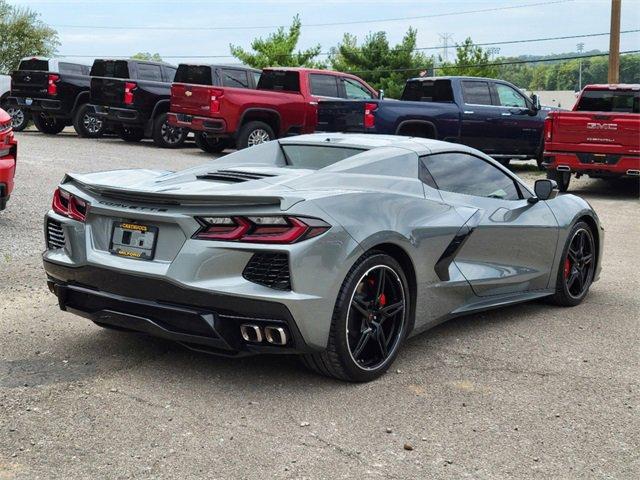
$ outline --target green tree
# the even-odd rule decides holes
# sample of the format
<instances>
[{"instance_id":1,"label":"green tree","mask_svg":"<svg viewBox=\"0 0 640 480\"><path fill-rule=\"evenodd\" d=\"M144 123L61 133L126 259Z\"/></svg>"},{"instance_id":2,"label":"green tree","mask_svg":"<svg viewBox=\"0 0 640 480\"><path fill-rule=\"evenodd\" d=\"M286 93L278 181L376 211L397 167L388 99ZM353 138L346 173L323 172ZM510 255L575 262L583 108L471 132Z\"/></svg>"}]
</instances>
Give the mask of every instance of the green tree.
<instances>
[{"instance_id":1,"label":"green tree","mask_svg":"<svg viewBox=\"0 0 640 480\"><path fill-rule=\"evenodd\" d=\"M163 61L161 55L158 53L151 54L150 52L139 52L131 56L132 59L140 60L153 61L159 62Z\"/></svg>"},{"instance_id":2,"label":"green tree","mask_svg":"<svg viewBox=\"0 0 640 480\"><path fill-rule=\"evenodd\" d=\"M438 75L472 76L479 77L496 77L498 74L498 66L492 64L489 52L474 44L471 38L467 38L463 43L456 46L456 58L455 62L451 63L446 62L442 63L438 70Z\"/></svg>"},{"instance_id":3,"label":"green tree","mask_svg":"<svg viewBox=\"0 0 640 480\"><path fill-rule=\"evenodd\" d=\"M314 59L320 54L321 48L319 44L303 51L293 52L296 48L301 32L301 21L297 14L293 19L292 25L286 31L284 27L279 28L265 39L259 38L254 39L251 44L252 53L238 46L230 45L231 54L247 65L257 68L263 68L271 66L285 66L324 67L322 63Z\"/></svg>"},{"instance_id":4,"label":"green tree","mask_svg":"<svg viewBox=\"0 0 640 480\"><path fill-rule=\"evenodd\" d=\"M417 76L422 72L433 67L432 59L419 52L415 52L417 31L410 27L400 43L393 47L390 46L385 32L370 33L364 40L361 46L358 46L357 38L349 33L345 34L342 41L338 46L331 49L330 56L330 62L333 69L344 72L351 72L357 75L379 90L384 89L386 97L399 98L403 90L406 79Z\"/></svg>"},{"instance_id":5,"label":"green tree","mask_svg":"<svg viewBox=\"0 0 640 480\"><path fill-rule=\"evenodd\" d=\"M0 0L0 72L8 73L16 69L21 58L28 56L52 56L60 44L55 30L41 21L38 13L28 8L12 6L4 0Z\"/></svg>"}]
</instances>

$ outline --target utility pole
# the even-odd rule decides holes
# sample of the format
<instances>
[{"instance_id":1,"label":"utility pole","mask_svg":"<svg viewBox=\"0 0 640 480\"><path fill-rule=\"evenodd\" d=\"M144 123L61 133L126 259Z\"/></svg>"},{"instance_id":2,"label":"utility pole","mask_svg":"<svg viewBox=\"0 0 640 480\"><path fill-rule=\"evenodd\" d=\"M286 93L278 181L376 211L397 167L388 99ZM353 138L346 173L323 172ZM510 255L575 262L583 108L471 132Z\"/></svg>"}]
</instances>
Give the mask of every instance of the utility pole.
<instances>
[{"instance_id":1,"label":"utility pole","mask_svg":"<svg viewBox=\"0 0 640 480\"><path fill-rule=\"evenodd\" d=\"M579 86L578 91L582 91L582 58L580 58L579 61ZM581 56L584 50L584 43L581 42L576 45L578 51Z\"/></svg>"},{"instance_id":2,"label":"utility pole","mask_svg":"<svg viewBox=\"0 0 640 480\"><path fill-rule=\"evenodd\" d=\"M620 42L620 27L621 5L621 0L612 0L611 5L611 15L610 38L609 56L608 75L608 83L612 84L619 83Z\"/></svg>"},{"instance_id":3,"label":"utility pole","mask_svg":"<svg viewBox=\"0 0 640 480\"><path fill-rule=\"evenodd\" d=\"M443 63L448 63L449 55L449 41L453 39L453 34L451 33L440 33L439 36L441 41L443 52Z\"/></svg>"}]
</instances>

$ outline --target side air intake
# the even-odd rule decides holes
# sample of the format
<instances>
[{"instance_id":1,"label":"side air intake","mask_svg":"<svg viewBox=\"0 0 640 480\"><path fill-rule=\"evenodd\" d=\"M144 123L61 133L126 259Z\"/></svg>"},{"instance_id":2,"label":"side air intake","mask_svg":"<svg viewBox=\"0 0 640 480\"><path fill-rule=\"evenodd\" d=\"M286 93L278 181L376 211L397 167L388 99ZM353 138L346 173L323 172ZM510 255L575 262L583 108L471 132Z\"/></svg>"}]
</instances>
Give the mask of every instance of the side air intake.
<instances>
[{"instance_id":1,"label":"side air intake","mask_svg":"<svg viewBox=\"0 0 640 480\"><path fill-rule=\"evenodd\" d=\"M220 171L210 172L202 175L198 175L197 178L203 180L210 180L234 183L240 183L252 180L257 180L274 176L275 175L250 172L244 172L228 170L218 170Z\"/></svg>"}]
</instances>

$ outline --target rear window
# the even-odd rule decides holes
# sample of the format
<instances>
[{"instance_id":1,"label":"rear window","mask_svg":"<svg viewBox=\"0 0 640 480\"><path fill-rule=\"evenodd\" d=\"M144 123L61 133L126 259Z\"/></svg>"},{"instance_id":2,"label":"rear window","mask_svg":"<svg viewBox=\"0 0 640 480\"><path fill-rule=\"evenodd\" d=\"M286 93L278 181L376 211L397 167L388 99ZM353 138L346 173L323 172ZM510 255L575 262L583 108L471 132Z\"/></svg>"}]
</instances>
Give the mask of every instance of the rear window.
<instances>
[{"instance_id":1,"label":"rear window","mask_svg":"<svg viewBox=\"0 0 640 480\"><path fill-rule=\"evenodd\" d=\"M316 96L331 97L335 98L339 97L337 79L335 76L323 74L309 74L310 79L311 93Z\"/></svg>"},{"instance_id":2,"label":"rear window","mask_svg":"<svg viewBox=\"0 0 640 480\"><path fill-rule=\"evenodd\" d=\"M580 111L612 112L631 113L640 113L640 92L628 91L600 90L585 90L576 106L575 110Z\"/></svg>"},{"instance_id":3,"label":"rear window","mask_svg":"<svg viewBox=\"0 0 640 480\"><path fill-rule=\"evenodd\" d=\"M466 104L485 105L492 105L492 102L488 82L474 81L463 81L462 85L464 100Z\"/></svg>"},{"instance_id":4,"label":"rear window","mask_svg":"<svg viewBox=\"0 0 640 480\"><path fill-rule=\"evenodd\" d=\"M49 69L48 60L34 59L29 59L27 60L22 60L19 65L19 70L42 71L48 71Z\"/></svg>"},{"instance_id":5,"label":"rear window","mask_svg":"<svg viewBox=\"0 0 640 480\"><path fill-rule=\"evenodd\" d=\"M59 62L59 67L60 73L69 74L84 75L88 75L89 71L88 67L84 65L65 62Z\"/></svg>"},{"instance_id":6,"label":"rear window","mask_svg":"<svg viewBox=\"0 0 640 480\"><path fill-rule=\"evenodd\" d=\"M102 77L121 78L126 79L130 78L127 61L117 60L118 61L104 60L96 60L91 69L90 75L93 76Z\"/></svg>"},{"instance_id":7,"label":"rear window","mask_svg":"<svg viewBox=\"0 0 640 480\"><path fill-rule=\"evenodd\" d=\"M144 80L162 82L162 70L159 65L143 64L142 63L137 65L138 75L137 79Z\"/></svg>"},{"instance_id":8,"label":"rear window","mask_svg":"<svg viewBox=\"0 0 640 480\"><path fill-rule=\"evenodd\" d=\"M450 80L426 80L420 81L408 81L405 86L401 99L402 100L410 101L433 102L454 102L452 86Z\"/></svg>"},{"instance_id":9,"label":"rear window","mask_svg":"<svg viewBox=\"0 0 640 480\"><path fill-rule=\"evenodd\" d=\"M180 64L173 82L182 83L204 85L213 85L212 78L211 67L204 65L192 65Z\"/></svg>"},{"instance_id":10,"label":"rear window","mask_svg":"<svg viewBox=\"0 0 640 480\"><path fill-rule=\"evenodd\" d=\"M245 88L249 88L249 81L246 70L226 69L222 69L222 85L228 87Z\"/></svg>"},{"instance_id":11,"label":"rear window","mask_svg":"<svg viewBox=\"0 0 640 480\"><path fill-rule=\"evenodd\" d=\"M361 153L366 150L354 148L307 145L280 145L284 153L288 166L292 168L309 169L317 170L328 166L355 155Z\"/></svg>"},{"instance_id":12,"label":"rear window","mask_svg":"<svg viewBox=\"0 0 640 480\"><path fill-rule=\"evenodd\" d=\"M263 90L285 91L292 92L300 92L300 87L299 72L295 71L279 71L263 71L258 84L258 89Z\"/></svg>"}]
</instances>

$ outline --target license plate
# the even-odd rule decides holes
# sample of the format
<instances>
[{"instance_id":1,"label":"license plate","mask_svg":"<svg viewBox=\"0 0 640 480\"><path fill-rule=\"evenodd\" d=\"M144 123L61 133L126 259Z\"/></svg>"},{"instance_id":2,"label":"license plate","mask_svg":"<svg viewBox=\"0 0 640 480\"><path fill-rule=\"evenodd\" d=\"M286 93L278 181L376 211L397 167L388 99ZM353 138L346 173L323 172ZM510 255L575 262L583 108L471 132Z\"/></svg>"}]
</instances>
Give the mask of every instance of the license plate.
<instances>
[{"instance_id":1,"label":"license plate","mask_svg":"<svg viewBox=\"0 0 640 480\"><path fill-rule=\"evenodd\" d=\"M33 99L31 98L26 98L25 101L25 103L27 106L31 106L33 102Z\"/></svg>"},{"instance_id":2,"label":"license plate","mask_svg":"<svg viewBox=\"0 0 640 480\"><path fill-rule=\"evenodd\" d=\"M114 225L110 245L110 252L115 255L130 258L144 260L152 260L154 257L158 231L158 227L127 222L116 222Z\"/></svg>"}]
</instances>

